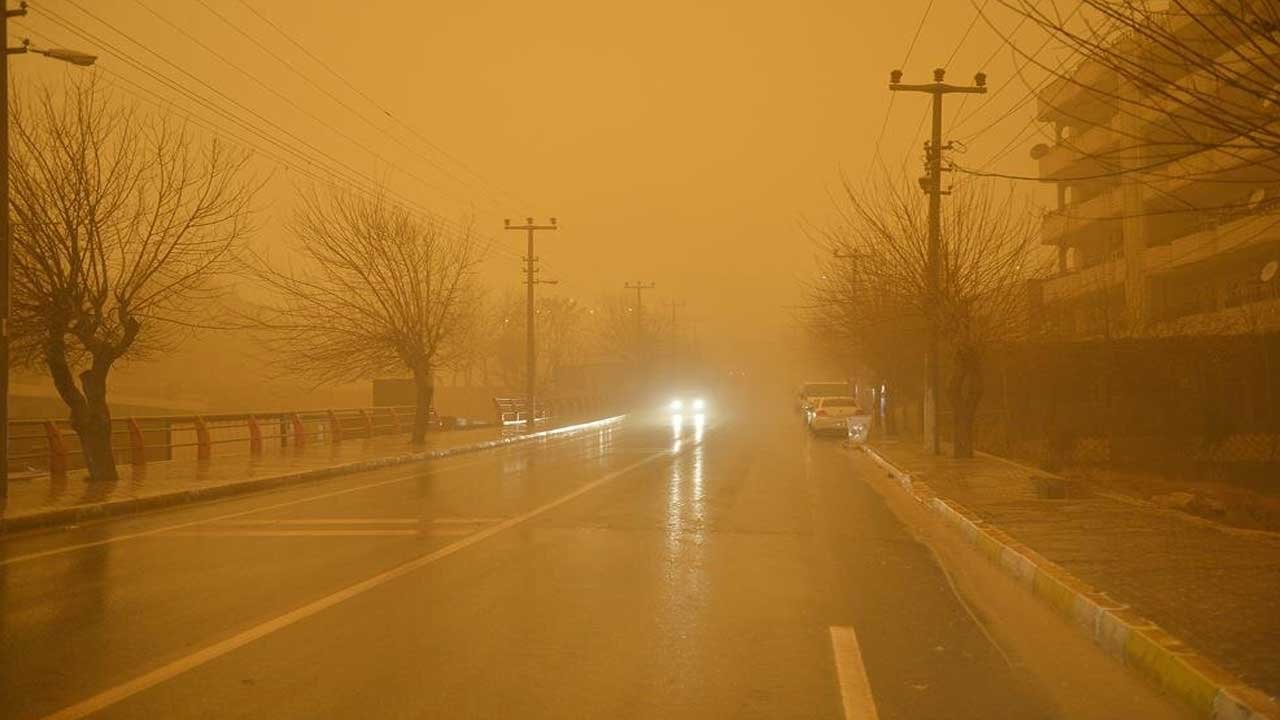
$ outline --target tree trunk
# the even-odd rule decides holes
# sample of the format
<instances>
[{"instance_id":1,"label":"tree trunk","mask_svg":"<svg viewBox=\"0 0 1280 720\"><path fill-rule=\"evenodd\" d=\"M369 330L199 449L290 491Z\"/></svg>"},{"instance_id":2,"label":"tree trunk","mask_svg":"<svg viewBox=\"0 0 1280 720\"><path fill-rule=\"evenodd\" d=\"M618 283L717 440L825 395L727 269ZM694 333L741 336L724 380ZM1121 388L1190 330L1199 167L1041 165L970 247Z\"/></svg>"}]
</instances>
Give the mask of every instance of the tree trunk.
<instances>
[{"instance_id":1,"label":"tree trunk","mask_svg":"<svg viewBox=\"0 0 1280 720\"><path fill-rule=\"evenodd\" d=\"M112 445L112 420L106 397L107 367L95 366L82 372L80 378L85 400L82 413L72 413L72 424L80 439L84 459L91 479L95 481L115 482L118 478Z\"/></svg>"},{"instance_id":2,"label":"tree trunk","mask_svg":"<svg viewBox=\"0 0 1280 720\"><path fill-rule=\"evenodd\" d=\"M956 353L950 389L952 397L954 423L953 434L953 458L972 458L974 451L974 426L976 419L976 411L983 392L983 381L981 363L977 352L970 348L961 348Z\"/></svg>"},{"instance_id":3,"label":"tree trunk","mask_svg":"<svg viewBox=\"0 0 1280 720\"><path fill-rule=\"evenodd\" d=\"M79 439L86 468L92 482L116 482L118 478L112 447L112 427L106 385L110 363L96 358L90 368L80 373L78 387L67 359L67 350L60 336L55 336L45 348L45 360L57 392L69 409L70 422Z\"/></svg>"},{"instance_id":4,"label":"tree trunk","mask_svg":"<svg viewBox=\"0 0 1280 720\"><path fill-rule=\"evenodd\" d=\"M433 376L430 367L423 367L414 368L414 379L416 395L416 403L414 421L411 439L411 443L415 445L421 445L425 444L427 430L429 425L431 408L434 394Z\"/></svg>"}]
</instances>

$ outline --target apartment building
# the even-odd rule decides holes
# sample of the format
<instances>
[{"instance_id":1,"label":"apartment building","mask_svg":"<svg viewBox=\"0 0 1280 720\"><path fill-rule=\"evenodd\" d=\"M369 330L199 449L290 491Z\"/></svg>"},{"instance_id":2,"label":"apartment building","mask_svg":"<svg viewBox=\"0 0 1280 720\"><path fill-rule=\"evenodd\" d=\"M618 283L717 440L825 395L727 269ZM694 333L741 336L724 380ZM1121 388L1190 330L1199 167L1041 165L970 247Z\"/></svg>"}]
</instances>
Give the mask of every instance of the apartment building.
<instances>
[{"instance_id":1,"label":"apartment building","mask_svg":"<svg viewBox=\"0 0 1280 720\"><path fill-rule=\"evenodd\" d=\"M1041 178L1057 187L1057 207L1043 218L1042 243L1057 250L1056 274L1040 283L1036 293L1042 329L1052 335L1069 338L1116 336L1225 333L1280 329L1280 178L1275 148L1192 146L1184 153L1161 127L1170 121L1154 108L1144 111L1124 100L1137 91L1127 80L1100 63L1088 61L1038 93L1037 119L1052 126L1055 142L1034 148ZM1170 76L1176 82L1205 84L1205 69L1188 66ZM1170 32L1193 34L1203 29L1186 16L1169 18ZM1280 110L1259 97L1261 117L1272 111L1280 123Z\"/></svg>"}]
</instances>

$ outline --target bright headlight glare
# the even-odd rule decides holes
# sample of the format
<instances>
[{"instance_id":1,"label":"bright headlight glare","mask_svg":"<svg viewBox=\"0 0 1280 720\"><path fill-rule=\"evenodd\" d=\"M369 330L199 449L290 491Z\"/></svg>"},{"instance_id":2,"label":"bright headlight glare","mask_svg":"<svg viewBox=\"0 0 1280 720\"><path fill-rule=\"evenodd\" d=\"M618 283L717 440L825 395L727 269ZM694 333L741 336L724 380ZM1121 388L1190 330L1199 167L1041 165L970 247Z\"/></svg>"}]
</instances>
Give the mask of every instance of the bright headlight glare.
<instances>
[{"instance_id":1,"label":"bright headlight glare","mask_svg":"<svg viewBox=\"0 0 1280 720\"><path fill-rule=\"evenodd\" d=\"M693 401L692 405L694 410L700 410L704 409L705 405L704 400L699 398Z\"/></svg>"},{"instance_id":2,"label":"bright headlight glare","mask_svg":"<svg viewBox=\"0 0 1280 720\"><path fill-rule=\"evenodd\" d=\"M670 409L674 411L678 411L683 408L683 404L681 400L677 399L671 401L669 405Z\"/></svg>"}]
</instances>

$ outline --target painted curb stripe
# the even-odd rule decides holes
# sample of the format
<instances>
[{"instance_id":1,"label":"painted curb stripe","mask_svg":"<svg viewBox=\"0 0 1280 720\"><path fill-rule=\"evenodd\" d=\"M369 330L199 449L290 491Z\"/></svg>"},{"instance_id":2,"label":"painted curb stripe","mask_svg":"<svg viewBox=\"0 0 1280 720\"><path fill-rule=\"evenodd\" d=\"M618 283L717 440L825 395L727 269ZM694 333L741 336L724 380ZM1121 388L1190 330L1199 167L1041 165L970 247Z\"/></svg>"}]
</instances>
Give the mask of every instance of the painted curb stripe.
<instances>
[{"instance_id":1,"label":"painted curb stripe","mask_svg":"<svg viewBox=\"0 0 1280 720\"><path fill-rule=\"evenodd\" d=\"M1150 622L1109 598L1053 563L1025 547L999 529L987 525L978 516L957 503L934 495L925 505L961 531L965 538L992 562L1021 583L1064 618L1068 619L1109 655L1138 670L1143 676L1193 709L1199 716L1216 720L1263 720L1280 717L1274 700L1258 689L1246 685ZM861 450L910 492L910 476L865 444Z\"/></svg>"}]
</instances>

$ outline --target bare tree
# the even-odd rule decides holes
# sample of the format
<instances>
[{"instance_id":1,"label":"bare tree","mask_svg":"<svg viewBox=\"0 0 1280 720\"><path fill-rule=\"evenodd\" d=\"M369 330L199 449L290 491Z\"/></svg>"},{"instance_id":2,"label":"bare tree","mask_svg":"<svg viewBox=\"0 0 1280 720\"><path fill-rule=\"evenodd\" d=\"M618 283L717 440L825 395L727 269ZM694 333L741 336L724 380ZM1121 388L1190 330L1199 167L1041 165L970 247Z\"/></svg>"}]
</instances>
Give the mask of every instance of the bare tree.
<instances>
[{"instance_id":1,"label":"bare tree","mask_svg":"<svg viewBox=\"0 0 1280 720\"><path fill-rule=\"evenodd\" d=\"M252 267L273 295L254 317L268 347L282 355L286 371L304 374L320 382L349 382L389 373L410 372L416 387L416 412L411 442L424 443L434 391L434 372L466 357L465 340L471 336L480 303L475 271L481 253L469 223L452 230L437 220L420 220L407 210L382 198L336 190L323 193L313 189L299 192L291 229L302 268L277 267L262 257Z\"/></svg>"},{"instance_id":2,"label":"bare tree","mask_svg":"<svg viewBox=\"0 0 1280 720\"><path fill-rule=\"evenodd\" d=\"M216 142L200 144L185 131L110 98L92 78L53 90L46 87L14 101L10 109L13 135L10 162L13 263L13 346L16 361L46 368L79 436L90 477L100 482L117 479L111 440L112 429L107 378L116 361L143 357L173 341L172 331L190 323L193 312L218 291L217 278L233 268L236 251L248 231L254 186L245 181L245 156L232 154Z\"/></svg>"},{"instance_id":3,"label":"bare tree","mask_svg":"<svg viewBox=\"0 0 1280 720\"><path fill-rule=\"evenodd\" d=\"M652 361L659 353L659 345L664 337L666 325L659 314L639 308L624 294L605 296L590 314L589 332L596 354L638 366Z\"/></svg>"},{"instance_id":4,"label":"bare tree","mask_svg":"<svg viewBox=\"0 0 1280 720\"><path fill-rule=\"evenodd\" d=\"M590 308L574 299L560 296L545 296L537 299L535 306L537 368L539 386L545 388L552 387L562 367L581 361L585 357ZM494 317L488 322L494 329L492 349L500 375L505 386L512 389L524 387L527 370L526 341L527 312L524 297L513 291L503 295L492 313Z\"/></svg>"},{"instance_id":5,"label":"bare tree","mask_svg":"<svg viewBox=\"0 0 1280 720\"><path fill-rule=\"evenodd\" d=\"M1037 259L1038 223L1029 207L989 183L968 183L958 186L945 205L942 231L940 288L935 298L929 293L927 279L928 222L926 201L906 180L854 187L846 180L838 208L839 222L819 238L828 248L855 261L854 269L842 273L836 265L828 268L825 279L809 292L815 305L833 307L825 315L829 327L844 326L850 338L866 343L865 360L887 374L896 364L915 368L920 336L929 323L936 323L948 354L948 389L954 416L954 454L959 458L972 456L974 420L984 391L982 356L998 344L1022 336L1028 330L1026 281L1047 272L1047 259Z\"/></svg>"},{"instance_id":6,"label":"bare tree","mask_svg":"<svg viewBox=\"0 0 1280 720\"><path fill-rule=\"evenodd\" d=\"M1098 107L1112 107L1125 120L1109 128L1119 139L1108 148L1091 153L1106 168L1101 175L1127 172L1150 178L1172 176L1219 184L1213 206L1203 210L1251 212L1280 210L1280 197L1251 195L1260 184L1274 184L1280 176L1280 46L1280 4L1269 0L1085 0L1070 14L1039 0L1002 0L1002 4L1029 21L1069 54L1058 64L1028 52L1023 55L1058 82L1058 89L1044 96L1053 105L1059 93L1084 94ZM1095 110L1081 109L1070 112L1058 108L1079 131L1100 122ZM1194 158L1206 150L1224 156L1208 166Z\"/></svg>"}]
</instances>

